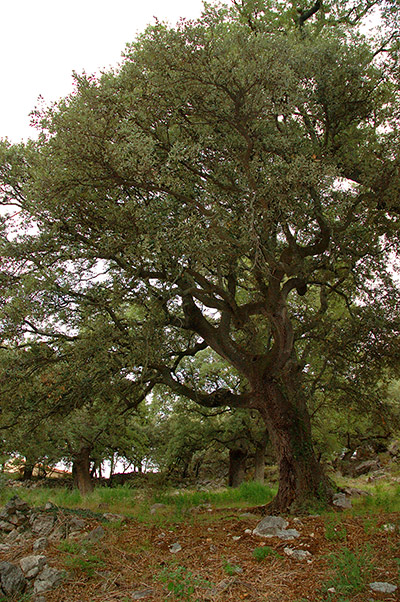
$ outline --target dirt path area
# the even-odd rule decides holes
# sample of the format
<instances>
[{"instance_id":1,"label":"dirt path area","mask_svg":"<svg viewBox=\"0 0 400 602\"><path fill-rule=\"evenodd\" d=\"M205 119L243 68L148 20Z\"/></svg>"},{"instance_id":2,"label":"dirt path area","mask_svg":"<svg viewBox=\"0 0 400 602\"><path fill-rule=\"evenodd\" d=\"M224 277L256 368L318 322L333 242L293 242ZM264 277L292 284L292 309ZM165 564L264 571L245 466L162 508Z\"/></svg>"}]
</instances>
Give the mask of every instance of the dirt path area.
<instances>
[{"instance_id":1,"label":"dirt path area","mask_svg":"<svg viewBox=\"0 0 400 602\"><path fill-rule=\"evenodd\" d=\"M398 513L355 517L341 515L289 518L289 527L300 531L300 537L292 541L282 541L276 537L265 539L251 533L260 519L256 516L242 517L239 512L220 513L209 511L190 517L185 521L172 525L151 526L131 521L115 525L103 526L106 533L102 540L89 546L76 542L53 543L45 554L53 566L68 569L69 577L62 587L46 596L46 602L127 602L138 598L150 602L162 602L170 600L197 601L298 602L313 601L348 602L391 601L400 600L400 587L392 594L373 592L369 586L369 582L386 582L399 586L400 531L400 517ZM310 552L304 560L297 560L287 554L287 547ZM90 528L96 527L98 523L91 521ZM263 547L263 552L254 551Z\"/></svg>"}]
</instances>

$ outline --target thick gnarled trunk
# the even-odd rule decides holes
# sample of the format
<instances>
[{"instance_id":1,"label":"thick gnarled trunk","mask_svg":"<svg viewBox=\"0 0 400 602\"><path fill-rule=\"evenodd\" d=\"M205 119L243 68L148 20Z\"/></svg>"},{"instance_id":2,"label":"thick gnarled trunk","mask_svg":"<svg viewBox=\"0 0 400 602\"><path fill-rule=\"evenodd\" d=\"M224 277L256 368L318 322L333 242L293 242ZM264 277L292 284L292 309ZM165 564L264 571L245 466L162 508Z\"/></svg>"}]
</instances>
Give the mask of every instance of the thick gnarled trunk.
<instances>
[{"instance_id":1,"label":"thick gnarled trunk","mask_svg":"<svg viewBox=\"0 0 400 602\"><path fill-rule=\"evenodd\" d=\"M277 495L271 505L270 511L283 512L294 506L298 508L307 508L318 500L326 502L328 494L328 484L323 472L322 468L315 455L312 442L310 421L305 402L302 396L302 389L299 379L290 377L284 382L271 381L263 383L262 389L258 391L258 408L265 422L276 456L279 469L279 486ZM294 391L294 383L298 384Z\"/></svg>"}]
</instances>

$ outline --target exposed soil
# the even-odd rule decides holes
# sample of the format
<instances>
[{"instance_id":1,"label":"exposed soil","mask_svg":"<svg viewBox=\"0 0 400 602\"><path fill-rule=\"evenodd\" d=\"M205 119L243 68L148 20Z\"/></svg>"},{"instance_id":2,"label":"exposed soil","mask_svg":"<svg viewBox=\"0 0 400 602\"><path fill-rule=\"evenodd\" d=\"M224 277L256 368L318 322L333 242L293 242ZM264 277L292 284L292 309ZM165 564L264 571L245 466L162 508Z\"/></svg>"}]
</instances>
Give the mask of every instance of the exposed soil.
<instances>
[{"instance_id":1,"label":"exposed soil","mask_svg":"<svg viewBox=\"0 0 400 602\"><path fill-rule=\"evenodd\" d=\"M174 525L167 524L152 526L129 520L121 525L104 525L106 536L84 552L82 548L74 552L62 551L55 542L45 553L51 565L69 570L69 577L62 587L46 596L46 602L127 602L135 599L133 592L149 590L143 600L150 602L162 602L171 600L198 601L296 602L315 601L348 602L391 601L400 600L400 586L394 594L379 594L371 591L367 584L373 581L388 582L399 586L400 527L400 514L396 513L356 517L337 514L334 519L320 516L295 518L289 517L289 528L295 528L302 534L298 539L288 542L276 538L264 539L244 531L254 529L260 518L256 516L245 518L240 517L242 510L212 511L203 510ZM371 560L372 570L365 578L365 585L361 591L340 594L337 575L335 584L336 593L327 591L329 579L335 577L328 560L332 553L339 553L347 548L359 557L364 551ZM312 555L308 562L295 560L283 553L286 546L309 551ZM269 545L279 556L272 554L258 562L252 555L254 548ZM1 559L13 561L32 552L30 547L11 554L3 554ZM169 549L176 542L183 548L174 555ZM94 529L100 522L91 520L87 530ZM395 525L395 531L386 531L384 525ZM168 581L171 587L175 591L168 591ZM167 582L161 581L163 574Z\"/></svg>"}]
</instances>

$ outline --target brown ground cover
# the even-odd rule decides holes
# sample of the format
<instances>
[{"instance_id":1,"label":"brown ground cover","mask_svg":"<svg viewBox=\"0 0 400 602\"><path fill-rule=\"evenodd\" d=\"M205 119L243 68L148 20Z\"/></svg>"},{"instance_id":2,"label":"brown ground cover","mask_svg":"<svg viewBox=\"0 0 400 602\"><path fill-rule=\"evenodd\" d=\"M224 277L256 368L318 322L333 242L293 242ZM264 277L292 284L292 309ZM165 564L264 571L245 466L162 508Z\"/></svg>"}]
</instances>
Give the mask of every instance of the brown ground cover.
<instances>
[{"instance_id":1,"label":"brown ground cover","mask_svg":"<svg viewBox=\"0 0 400 602\"><path fill-rule=\"evenodd\" d=\"M59 545L55 543L45 552L51 565L69 570L69 578L61 588L47 595L46 602L126 602L134 600L133 592L150 590L143 599L148 602L182 600L189 602L201 601L296 602L314 601L347 602L391 601L400 600L400 586L394 594L373 593L368 586L369 581L383 581L399 585L400 532L400 513L390 513L355 517L344 514L295 518L289 517L289 528L296 528L302 536L288 543L277 538L263 539L244 531L253 530L259 520L257 516L242 518L240 510L220 511L213 510L190 514L184 522L151 525L129 520L120 525L103 525L107 535L99 542L85 549L80 543ZM369 572L361 565L361 591L348 591L359 580L356 568L346 561L346 553L351 561L367 557ZM309 551L312 555L307 562L292 559L283 552L286 546ZM254 548L268 546L272 549L265 559L258 561L253 557ZM336 572L328 562L334 552L345 561ZM173 555L170 546L178 542L183 549ZM342 586L347 571L351 585ZM101 523L92 519L89 530ZM385 525L395 525L395 531L386 530ZM19 550L18 556L33 552ZM337 592L327 591L328 587L334 587ZM7 560L18 560L9 556Z\"/></svg>"}]
</instances>

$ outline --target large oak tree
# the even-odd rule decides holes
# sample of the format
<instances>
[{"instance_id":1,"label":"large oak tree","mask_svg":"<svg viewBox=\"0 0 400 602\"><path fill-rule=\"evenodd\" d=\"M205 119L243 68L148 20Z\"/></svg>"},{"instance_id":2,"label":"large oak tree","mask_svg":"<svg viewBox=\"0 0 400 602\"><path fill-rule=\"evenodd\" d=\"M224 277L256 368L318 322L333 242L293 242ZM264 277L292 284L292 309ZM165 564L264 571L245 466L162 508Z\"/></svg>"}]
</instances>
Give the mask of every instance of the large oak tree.
<instances>
[{"instance_id":1,"label":"large oak tree","mask_svg":"<svg viewBox=\"0 0 400 602\"><path fill-rule=\"evenodd\" d=\"M118 353L131 395L138 404L158 382L206 407L226 406L258 409L266 425L279 462L280 484L273 508L280 510L327 496L329 488L313 450L304 376L313 366L301 360L306 344L321 323L335 325L331 304L343 299L354 325L353 332L362 352L376 344L386 352L398 332L395 289L388 263L398 244L397 214L399 185L398 76L394 32L374 44L352 28L376 2L304 3L297 11L290 2L236 2L232 8L207 8L200 21L182 22L172 29L158 22L127 48L121 68L98 77L76 76L74 93L49 109L35 112L40 138L23 149L3 145L3 188L6 200L20 206L31 227L24 235L4 236L4 282L8 288L3 313L4 337L10 342L27 335L51 341L80 330L89 316L102 315L111 327L99 344L114 357ZM219 378L200 379L187 367L198 352L209 347L232 369L232 385ZM376 315L367 333L362 316ZM388 18L393 19L394 5L385 2Z\"/></svg>"}]
</instances>

